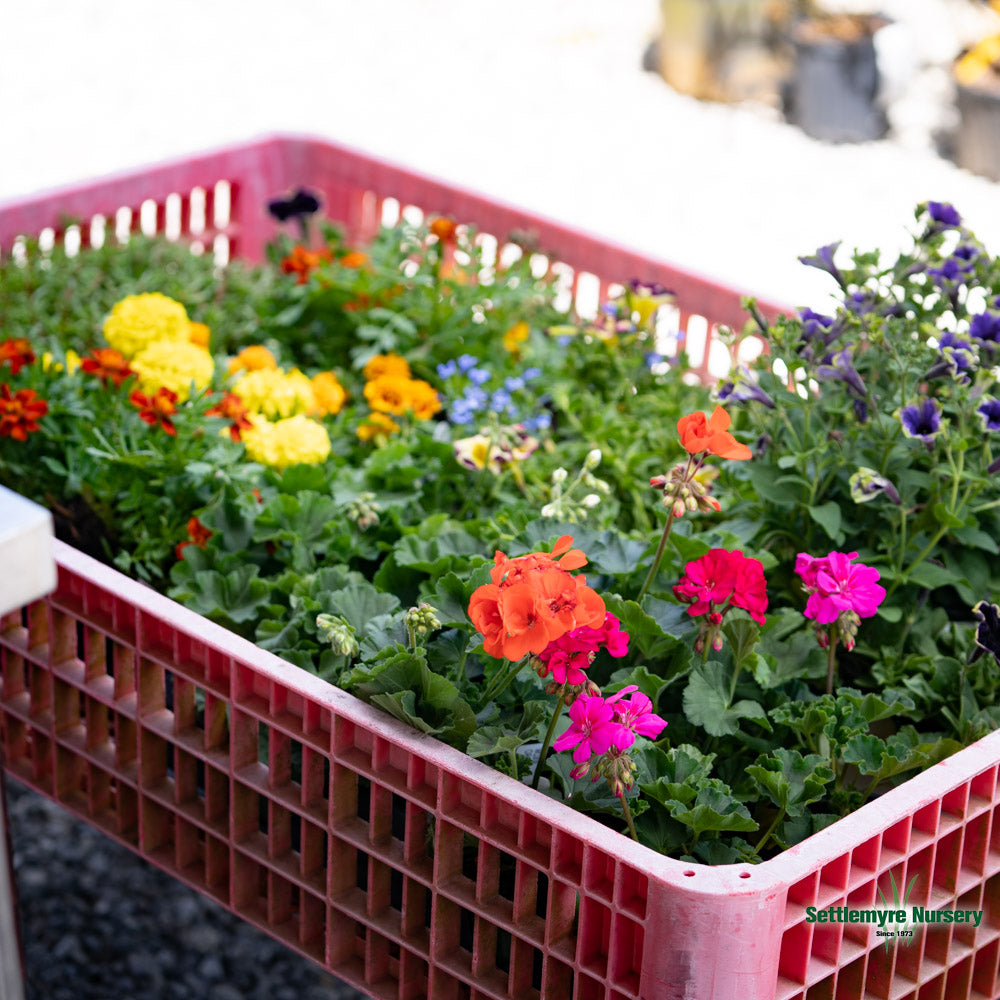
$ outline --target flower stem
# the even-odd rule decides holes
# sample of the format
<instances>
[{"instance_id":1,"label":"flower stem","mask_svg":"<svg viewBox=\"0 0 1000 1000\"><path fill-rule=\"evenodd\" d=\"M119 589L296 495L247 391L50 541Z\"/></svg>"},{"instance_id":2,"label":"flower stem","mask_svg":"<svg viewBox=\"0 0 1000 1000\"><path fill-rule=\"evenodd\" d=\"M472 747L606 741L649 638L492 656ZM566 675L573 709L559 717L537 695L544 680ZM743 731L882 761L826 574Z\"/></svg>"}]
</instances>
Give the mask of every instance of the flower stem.
<instances>
[{"instance_id":1,"label":"flower stem","mask_svg":"<svg viewBox=\"0 0 1000 1000\"><path fill-rule=\"evenodd\" d=\"M532 789L537 789L540 779L544 761L550 747L556 726L566 699L566 685L563 683L559 693L559 697L543 741L542 748L534 772L531 785Z\"/></svg>"},{"instance_id":2,"label":"flower stem","mask_svg":"<svg viewBox=\"0 0 1000 1000\"><path fill-rule=\"evenodd\" d=\"M672 507L670 512L650 569L636 599L636 603L641 604L644 596L656 575L659 569L665 549L671 530L674 517Z\"/></svg>"},{"instance_id":3,"label":"flower stem","mask_svg":"<svg viewBox=\"0 0 1000 1000\"><path fill-rule=\"evenodd\" d=\"M829 642L827 650L827 680L826 693L832 695L833 693L835 676L837 667L836 654L836 650L837 640L835 632L831 629L829 635Z\"/></svg>"},{"instance_id":4,"label":"flower stem","mask_svg":"<svg viewBox=\"0 0 1000 1000\"><path fill-rule=\"evenodd\" d=\"M624 792L620 797L620 801L622 806L625 820L631 836L634 841L638 843L639 841L634 825L631 813Z\"/></svg>"},{"instance_id":5,"label":"flower stem","mask_svg":"<svg viewBox=\"0 0 1000 1000\"><path fill-rule=\"evenodd\" d=\"M763 847L768 843L777 827L786 815L786 810L781 808L775 818L754 849L755 853L759 855Z\"/></svg>"},{"instance_id":6,"label":"flower stem","mask_svg":"<svg viewBox=\"0 0 1000 1000\"><path fill-rule=\"evenodd\" d=\"M511 663L505 657L502 662L502 666L492 678L482 696L484 704L507 687L510 682L512 673L516 674L517 670L511 671Z\"/></svg>"}]
</instances>

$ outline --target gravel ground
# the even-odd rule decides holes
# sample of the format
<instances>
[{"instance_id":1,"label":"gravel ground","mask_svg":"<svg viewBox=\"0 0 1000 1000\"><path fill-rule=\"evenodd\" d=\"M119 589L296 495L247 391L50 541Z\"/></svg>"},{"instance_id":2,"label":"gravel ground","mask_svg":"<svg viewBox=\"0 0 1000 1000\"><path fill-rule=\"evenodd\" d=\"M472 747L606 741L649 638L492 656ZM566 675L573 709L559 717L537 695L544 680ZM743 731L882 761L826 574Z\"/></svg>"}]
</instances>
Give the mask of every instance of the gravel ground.
<instances>
[{"instance_id":1,"label":"gravel ground","mask_svg":"<svg viewBox=\"0 0 1000 1000\"><path fill-rule=\"evenodd\" d=\"M7 798L27 970L26 1000L365 1000L365 995L331 977L315 965L152 866L20 783L7 779Z\"/></svg>"}]
</instances>

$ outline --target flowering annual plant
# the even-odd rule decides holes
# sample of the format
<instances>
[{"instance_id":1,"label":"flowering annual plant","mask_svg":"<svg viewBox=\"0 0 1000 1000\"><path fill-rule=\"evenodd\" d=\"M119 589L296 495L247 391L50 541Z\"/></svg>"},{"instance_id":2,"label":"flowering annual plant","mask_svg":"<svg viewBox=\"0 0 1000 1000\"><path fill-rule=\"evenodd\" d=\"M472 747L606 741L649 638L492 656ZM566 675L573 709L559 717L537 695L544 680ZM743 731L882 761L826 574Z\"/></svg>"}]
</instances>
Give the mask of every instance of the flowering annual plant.
<instances>
[{"instance_id":1,"label":"flowering annual plant","mask_svg":"<svg viewBox=\"0 0 1000 1000\"><path fill-rule=\"evenodd\" d=\"M713 391L685 380L669 290L641 278L628 281L591 318L561 313L557 283L535 271L526 239L491 257L471 228L446 218L384 230L360 248L319 217L315 195L291 191L271 207L285 228L261 268L216 264L169 243L139 238L69 256L59 247L0 264L0 475L50 506L60 534L299 666L314 671L404 721L667 854L714 863L761 860L1000 723L1000 635L995 436L1000 430L1000 268L948 204L920 207L912 248L891 264L829 244L805 260L829 273L837 293L833 307L759 323L769 352L737 366Z\"/></svg>"}]
</instances>

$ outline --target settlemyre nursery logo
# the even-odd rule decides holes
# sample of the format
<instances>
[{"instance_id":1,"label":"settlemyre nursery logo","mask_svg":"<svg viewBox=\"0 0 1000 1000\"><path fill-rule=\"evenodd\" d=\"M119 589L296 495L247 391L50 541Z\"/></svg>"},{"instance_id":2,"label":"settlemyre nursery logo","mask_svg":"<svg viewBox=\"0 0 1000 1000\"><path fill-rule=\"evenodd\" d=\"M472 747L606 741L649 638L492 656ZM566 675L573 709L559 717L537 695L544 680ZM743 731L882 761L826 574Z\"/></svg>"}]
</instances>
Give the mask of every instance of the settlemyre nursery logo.
<instances>
[{"instance_id":1,"label":"settlemyre nursery logo","mask_svg":"<svg viewBox=\"0 0 1000 1000\"><path fill-rule=\"evenodd\" d=\"M812 906L806 907L806 923L855 924L878 925L874 935L883 939L887 950L892 940L908 943L913 939L917 925L944 925L956 923L966 923L979 927L983 917L983 909L939 909L909 904L909 897L919 876L915 875L910 881L901 900L894 876L890 871L890 881L893 899L891 905L879 886L878 891L883 905L866 909L841 906L822 909Z\"/></svg>"}]
</instances>

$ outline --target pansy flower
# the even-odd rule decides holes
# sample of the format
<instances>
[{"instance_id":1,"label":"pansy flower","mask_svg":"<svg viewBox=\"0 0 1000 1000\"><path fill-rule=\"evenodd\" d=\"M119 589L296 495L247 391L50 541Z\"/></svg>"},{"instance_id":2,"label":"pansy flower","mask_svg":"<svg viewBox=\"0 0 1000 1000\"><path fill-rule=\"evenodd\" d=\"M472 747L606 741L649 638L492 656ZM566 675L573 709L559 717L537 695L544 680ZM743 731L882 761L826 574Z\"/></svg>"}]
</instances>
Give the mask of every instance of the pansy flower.
<instances>
[{"instance_id":1,"label":"pansy flower","mask_svg":"<svg viewBox=\"0 0 1000 1000\"><path fill-rule=\"evenodd\" d=\"M919 402L909 404L897 412L902 424L903 433L908 437L923 441L929 448L933 447L934 439L942 428L941 406L934 398L926 397Z\"/></svg>"}]
</instances>

